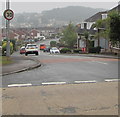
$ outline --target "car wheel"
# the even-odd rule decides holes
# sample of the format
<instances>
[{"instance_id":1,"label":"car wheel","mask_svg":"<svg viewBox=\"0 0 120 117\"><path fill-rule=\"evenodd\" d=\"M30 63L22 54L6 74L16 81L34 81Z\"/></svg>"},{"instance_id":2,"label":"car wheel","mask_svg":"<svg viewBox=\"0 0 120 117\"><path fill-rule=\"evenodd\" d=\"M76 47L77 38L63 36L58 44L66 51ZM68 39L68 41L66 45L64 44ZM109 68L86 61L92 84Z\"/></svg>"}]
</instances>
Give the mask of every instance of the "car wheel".
<instances>
[{"instance_id":1,"label":"car wheel","mask_svg":"<svg viewBox=\"0 0 120 117\"><path fill-rule=\"evenodd\" d=\"M29 54L25 53L26 56Z\"/></svg>"},{"instance_id":2,"label":"car wheel","mask_svg":"<svg viewBox=\"0 0 120 117\"><path fill-rule=\"evenodd\" d=\"M35 54L38 55L38 52Z\"/></svg>"}]
</instances>

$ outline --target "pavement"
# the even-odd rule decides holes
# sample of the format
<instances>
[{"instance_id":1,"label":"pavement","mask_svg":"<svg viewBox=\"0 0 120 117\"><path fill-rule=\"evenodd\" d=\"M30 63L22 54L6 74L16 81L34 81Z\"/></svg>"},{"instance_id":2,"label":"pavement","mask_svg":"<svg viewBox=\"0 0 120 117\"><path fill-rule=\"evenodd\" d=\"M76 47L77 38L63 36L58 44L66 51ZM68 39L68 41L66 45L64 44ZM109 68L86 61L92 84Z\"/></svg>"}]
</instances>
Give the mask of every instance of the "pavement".
<instances>
[{"instance_id":1,"label":"pavement","mask_svg":"<svg viewBox=\"0 0 120 117\"><path fill-rule=\"evenodd\" d=\"M13 56L15 55L11 56L12 62L11 64L6 65L2 66L2 76L16 73L23 72L24 71L33 69L41 66L40 60L39 62L38 60L25 56Z\"/></svg>"},{"instance_id":2,"label":"pavement","mask_svg":"<svg viewBox=\"0 0 120 117\"><path fill-rule=\"evenodd\" d=\"M74 84L54 85L33 86L5 88L1 88L2 92L2 97L0 95L0 98L2 98L2 113L4 115L118 115L118 107L120 107L119 103L118 102L118 82L100 82L98 83L88 83ZM2 75L6 75L24 71L27 70L33 69L40 66L41 65L39 61L28 57L22 56L12 56L12 58L14 62L11 64L2 67ZM104 57L99 55L95 57Z\"/></svg>"},{"instance_id":3,"label":"pavement","mask_svg":"<svg viewBox=\"0 0 120 117\"><path fill-rule=\"evenodd\" d=\"M2 109L3 115L118 115L118 107L120 107L118 103L118 82L102 82L104 83L98 82L100 83L91 83L77 84L57 85L38 86L26 87L21 87L3 88L2 91Z\"/></svg>"}]
</instances>

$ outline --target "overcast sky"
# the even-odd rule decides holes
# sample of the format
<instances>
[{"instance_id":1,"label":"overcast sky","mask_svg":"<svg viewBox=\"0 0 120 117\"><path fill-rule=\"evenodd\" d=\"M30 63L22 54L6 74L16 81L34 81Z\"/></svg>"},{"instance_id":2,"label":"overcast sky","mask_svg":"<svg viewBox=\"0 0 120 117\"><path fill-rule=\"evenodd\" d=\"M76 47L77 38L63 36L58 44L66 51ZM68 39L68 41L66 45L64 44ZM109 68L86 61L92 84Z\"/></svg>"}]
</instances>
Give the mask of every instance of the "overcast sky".
<instances>
[{"instance_id":1,"label":"overcast sky","mask_svg":"<svg viewBox=\"0 0 120 117\"><path fill-rule=\"evenodd\" d=\"M116 6L117 6L118 2L118 0L98 0L96 1L98 2L94 2L97 0L75 0L73 1L75 2L71 2L74 0L61 0L57 0L57 2L54 0L18 0L16 1L18 2L14 2L17 0L9 0L11 2L10 4L10 8L16 13L31 12L37 12L39 13L43 11L44 10L49 10L55 8L59 8L69 6L82 6L96 8L110 9ZM5 9L5 0L4 1L3 3L2 1L2 11L6 10Z\"/></svg>"}]
</instances>

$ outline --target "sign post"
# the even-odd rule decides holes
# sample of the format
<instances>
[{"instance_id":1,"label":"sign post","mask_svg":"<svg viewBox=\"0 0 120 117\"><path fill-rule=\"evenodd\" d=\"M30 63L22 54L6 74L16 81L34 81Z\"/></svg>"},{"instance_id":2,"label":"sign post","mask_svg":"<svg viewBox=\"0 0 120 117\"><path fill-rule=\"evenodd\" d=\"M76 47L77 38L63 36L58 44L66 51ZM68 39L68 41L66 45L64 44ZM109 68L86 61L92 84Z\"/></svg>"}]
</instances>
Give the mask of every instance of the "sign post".
<instances>
[{"instance_id":1,"label":"sign post","mask_svg":"<svg viewBox=\"0 0 120 117\"><path fill-rule=\"evenodd\" d=\"M9 9L10 7L9 0L7 0L6 3L6 10L4 12L4 17L6 20L6 36L7 40L6 51L6 56L8 56L9 58L10 54L10 41L9 36L10 24L10 20L12 20L14 16L14 15L13 11Z\"/></svg>"}]
</instances>

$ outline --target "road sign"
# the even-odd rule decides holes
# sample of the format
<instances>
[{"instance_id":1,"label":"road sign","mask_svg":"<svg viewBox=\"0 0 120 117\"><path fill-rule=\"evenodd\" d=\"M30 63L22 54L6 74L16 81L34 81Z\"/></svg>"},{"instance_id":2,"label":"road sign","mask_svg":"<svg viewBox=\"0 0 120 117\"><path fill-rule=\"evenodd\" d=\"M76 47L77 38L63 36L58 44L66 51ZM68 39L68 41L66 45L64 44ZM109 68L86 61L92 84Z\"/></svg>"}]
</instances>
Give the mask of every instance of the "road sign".
<instances>
[{"instance_id":1,"label":"road sign","mask_svg":"<svg viewBox=\"0 0 120 117\"><path fill-rule=\"evenodd\" d=\"M5 19L10 20L12 20L14 16L14 12L12 10L8 9L4 11L4 15Z\"/></svg>"}]
</instances>

